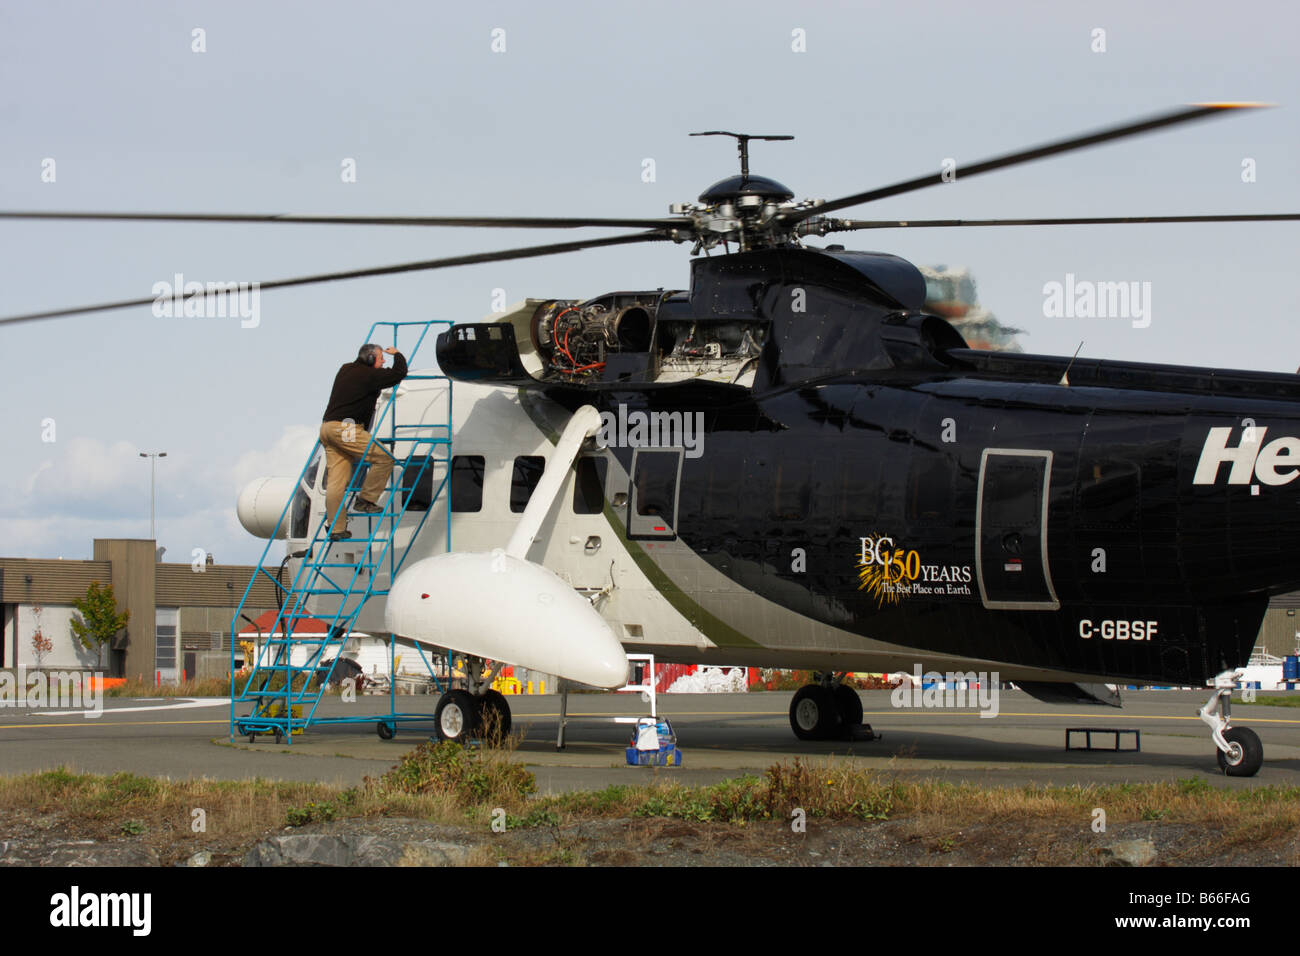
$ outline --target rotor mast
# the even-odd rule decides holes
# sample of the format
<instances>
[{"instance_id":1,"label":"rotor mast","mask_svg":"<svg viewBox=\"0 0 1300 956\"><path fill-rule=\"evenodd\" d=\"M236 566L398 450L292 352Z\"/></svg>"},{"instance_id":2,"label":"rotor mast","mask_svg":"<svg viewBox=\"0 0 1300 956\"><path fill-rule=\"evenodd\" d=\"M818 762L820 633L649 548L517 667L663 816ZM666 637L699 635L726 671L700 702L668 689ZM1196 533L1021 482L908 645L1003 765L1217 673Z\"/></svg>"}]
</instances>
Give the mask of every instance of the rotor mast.
<instances>
[{"instance_id":1,"label":"rotor mast","mask_svg":"<svg viewBox=\"0 0 1300 956\"><path fill-rule=\"evenodd\" d=\"M786 134L772 135L748 134L714 130L705 132L691 133L690 136L711 136L715 135L730 136L736 139L740 158L742 177L748 178L749 174L748 157L748 142L752 139L768 141L784 141L793 140L795 136Z\"/></svg>"}]
</instances>

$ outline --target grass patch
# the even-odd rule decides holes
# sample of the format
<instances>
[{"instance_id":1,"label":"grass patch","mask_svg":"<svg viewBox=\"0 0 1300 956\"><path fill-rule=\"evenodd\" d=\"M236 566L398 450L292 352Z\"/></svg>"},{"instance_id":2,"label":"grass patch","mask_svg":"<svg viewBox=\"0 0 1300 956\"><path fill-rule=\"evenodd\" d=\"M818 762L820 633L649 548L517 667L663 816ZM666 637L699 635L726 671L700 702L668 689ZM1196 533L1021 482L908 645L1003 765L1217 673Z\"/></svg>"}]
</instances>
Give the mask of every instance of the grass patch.
<instances>
[{"instance_id":1,"label":"grass patch","mask_svg":"<svg viewBox=\"0 0 1300 956\"><path fill-rule=\"evenodd\" d=\"M215 846L230 863L268 832L359 817L407 817L486 830L505 813L506 829L555 828L558 839L571 824L602 819L637 820L664 818L737 827L764 823L786 830L797 809L809 820L862 824L905 819L930 834L933 853L965 852L965 840L952 836L969 824L1014 820L1025 831L1066 827L1086 834L1095 808L1105 808L1108 825L1143 822L1204 828L1208 846L1249 849L1300 833L1300 787L1219 788L1201 776L1164 783L1073 786L985 787L936 781L902 782L893 774L858 769L835 759L774 764L761 776L748 775L707 786L690 787L672 783L612 786L597 790L536 797L535 777L506 750L472 750L448 743L422 743L378 779L366 778L359 787L341 788L312 783L157 779L122 772L110 776L75 774L63 769L0 779L0 811L12 825L108 841L130 839L155 848L166 865ZM535 862L563 862L572 855L565 837ZM201 810L206 827L195 832L196 809Z\"/></svg>"},{"instance_id":2,"label":"grass patch","mask_svg":"<svg viewBox=\"0 0 1300 956\"><path fill-rule=\"evenodd\" d=\"M1300 708L1300 693L1290 693L1290 694L1274 696L1262 696L1258 694L1255 700L1248 703L1239 700L1235 703L1248 706L1253 705L1263 705Z\"/></svg>"}]
</instances>

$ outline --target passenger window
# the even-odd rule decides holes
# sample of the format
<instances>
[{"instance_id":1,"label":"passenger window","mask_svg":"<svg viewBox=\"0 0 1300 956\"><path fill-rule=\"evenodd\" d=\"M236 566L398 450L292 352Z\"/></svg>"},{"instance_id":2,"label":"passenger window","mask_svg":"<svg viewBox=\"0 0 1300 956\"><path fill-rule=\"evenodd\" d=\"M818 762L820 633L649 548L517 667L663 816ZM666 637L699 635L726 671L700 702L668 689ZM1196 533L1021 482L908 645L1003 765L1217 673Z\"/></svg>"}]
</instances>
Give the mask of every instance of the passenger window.
<instances>
[{"instance_id":1,"label":"passenger window","mask_svg":"<svg viewBox=\"0 0 1300 956\"><path fill-rule=\"evenodd\" d=\"M476 455L454 456L451 463L450 490L450 508L452 512L479 512L482 508L485 462L484 456Z\"/></svg>"},{"instance_id":2,"label":"passenger window","mask_svg":"<svg viewBox=\"0 0 1300 956\"><path fill-rule=\"evenodd\" d=\"M520 456L515 459L513 468L510 493L510 510L515 513L523 513L541 477L545 467L545 459L541 456Z\"/></svg>"},{"instance_id":3,"label":"passenger window","mask_svg":"<svg viewBox=\"0 0 1300 956\"><path fill-rule=\"evenodd\" d=\"M605 458L583 457L577 460L576 475L573 500L573 510L575 514L586 515L600 514L603 510L604 502L604 488L607 469L607 462Z\"/></svg>"},{"instance_id":4,"label":"passenger window","mask_svg":"<svg viewBox=\"0 0 1300 956\"><path fill-rule=\"evenodd\" d=\"M419 456L410 458L402 471L401 479L402 500L406 511L427 511L432 502L433 492L433 476L435 461L429 456Z\"/></svg>"}]
</instances>

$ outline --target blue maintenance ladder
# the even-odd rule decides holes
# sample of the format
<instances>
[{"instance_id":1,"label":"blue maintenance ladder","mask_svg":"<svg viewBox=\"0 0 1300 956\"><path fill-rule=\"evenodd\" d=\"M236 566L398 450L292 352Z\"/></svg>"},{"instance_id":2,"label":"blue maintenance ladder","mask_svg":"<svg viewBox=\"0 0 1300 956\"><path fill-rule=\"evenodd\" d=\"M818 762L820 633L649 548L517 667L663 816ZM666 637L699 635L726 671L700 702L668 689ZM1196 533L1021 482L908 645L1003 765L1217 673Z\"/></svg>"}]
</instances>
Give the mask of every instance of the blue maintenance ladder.
<instances>
[{"instance_id":1,"label":"blue maintenance ladder","mask_svg":"<svg viewBox=\"0 0 1300 956\"><path fill-rule=\"evenodd\" d=\"M273 734L279 743L315 724L376 723L380 737L392 738L400 721L432 721L432 715L396 712L395 635L388 635L390 687L388 714L356 716L316 716L327 683L331 683L342 649L362 608L371 597L387 594L416 538L435 511L450 552L450 469L452 434L452 384L448 376L408 374L403 381L438 380L446 382L446 421L407 423L396 422L396 385L376 417L361 463L355 466L340 507L344 511L364 481L364 457L377 442L395 458L389 493L381 513L345 516L352 521L367 520L368 535L331 542L328 537L333 515L324 515L316 527L290 587L285 588L274 565L265 563L276 538L270 539L232 620L230 737ZM238 626L259 574L270 580L283 600L248 674L235 673L235 660ZM452 321L434 320L424 322L375 322L364 341L377 342L376 334L391 329L394 349L403 328L419 336L406 359L410 369L431 328L451 328ZM399 548L394 548L394 537L427 472L430 476L431 493L422 517ZM297 491L315 479L307 474L323 449L316 441L276 527L286 527ZM431 661L417 644L416 649L438 688L443 689ZM388 586L376 586L376 572L387 571ZM337 601L334 611L313 612L314 607ZM343 561L338 553L346 549L358 558L354 561ZM246 713L238 714L241 705L253 705Z\"/></svg>"}]
</instances>

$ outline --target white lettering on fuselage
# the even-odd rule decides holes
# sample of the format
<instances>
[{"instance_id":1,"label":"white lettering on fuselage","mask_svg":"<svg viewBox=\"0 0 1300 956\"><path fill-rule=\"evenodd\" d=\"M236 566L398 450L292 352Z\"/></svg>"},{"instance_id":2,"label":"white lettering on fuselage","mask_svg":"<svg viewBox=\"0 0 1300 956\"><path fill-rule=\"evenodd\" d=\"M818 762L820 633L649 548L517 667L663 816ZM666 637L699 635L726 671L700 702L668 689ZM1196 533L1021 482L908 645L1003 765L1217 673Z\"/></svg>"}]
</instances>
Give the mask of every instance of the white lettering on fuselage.
<instances>
[{"instance_id":1,"label":"white lettering on fuselage","mask_svg":"<svg viewBox=\"0 0 1300 956\"><path fill-rule=\"evenodd\" d=\"M1087 639L1098 637L1104 640L1118 640L1149 641L1155 639L1158 629L1158 620L1104 620L1096 622L1083 618L1079 623L1078 631L1080 638Z\"/></svg>"},{"instance_id":2,"label":"white lettering on fuselage","mask_svg":"<svg viewBox=\"0 0 1300 956\"><path fill-rule=\"evenodd\" d=\"M1264 438L1268 430L1267 426L1252 426L1243 429L1241 441L1233 448L1228 445L1233 429L1229 427L1215 427L1210 429L1205 440L1193 480L1193 485L1212 485L1216 483L1223 464L1230 465L1227 481L1228 485L1246 485L1256 481L1263 485L1280 486L1293 481L1300 472L1300 438L1285 436L1264 444Z\"/></svg>"}]
</instances>

